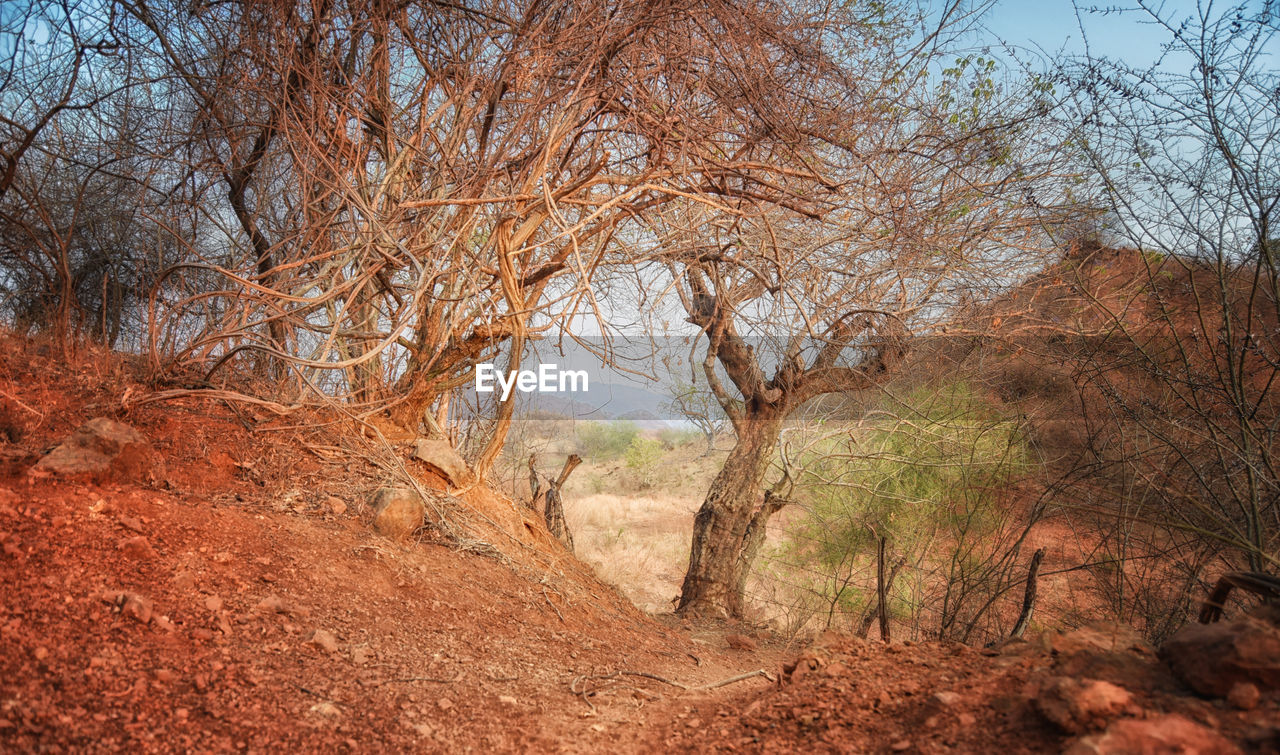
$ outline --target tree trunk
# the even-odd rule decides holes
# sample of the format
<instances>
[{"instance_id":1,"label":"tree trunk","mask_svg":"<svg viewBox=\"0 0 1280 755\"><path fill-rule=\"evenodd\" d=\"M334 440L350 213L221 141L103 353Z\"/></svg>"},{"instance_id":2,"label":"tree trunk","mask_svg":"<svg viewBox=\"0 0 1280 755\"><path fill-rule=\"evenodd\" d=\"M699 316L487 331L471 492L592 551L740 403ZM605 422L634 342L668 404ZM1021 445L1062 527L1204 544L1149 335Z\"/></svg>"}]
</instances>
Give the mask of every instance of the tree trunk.
<instances>
[{"instance_id":1,"label":"tree trunk","mask_svg":"<svg viewBox=\"0 0 1280 755\"><path fill-rule=\"evenodd\" d=\"M881 640L886 644L890 642L890 627L888 613L887 597L888 589L886 582L885 564L886 560L886 537L882 535L878 538L877 563L877 612L879 621Z\"/></svg>"},{"instance_id":2,"label":"tree trunk","mask_svg":"<svg viewBox=\"0 0 1280 755\"><path fill-rule=\"evenodd\" d=\"M571 532L565 519L560 491L571 473L581 462L581 457L576 454L572 454L567 459L558 478L549 481L545 496L545 507L544 518L549 531L567 547L570 552L574 552L574 544ZM534 459L531 455L531 466Z\"/></svg>"},{"instance_id":3,"label":"tree trunk","mask_svg":"<svg viewBox=\"0 0 1280 755\"><path fill-rule=\"evenodd\" d=\"M879 617L881 613L881 605L879 595L881 591L877 588L877 603L868 609L862 616L856 634L859 638L866 639L869 635L870 627ZM884 581L884 592L886 596L890 592L898 574L907 561L906 557L900 557L894 564Z\"/></svg>"},{"instance_id":4,"label":"tree trunk","mask_svg":"<svg viewBox=\"0 0 1280 755\"><path fill-rule=\"evenodd\" d=\"M695 519L689 566L683 584L677 612L738 618L743 615L745 584L753 562L763 541L768 520L783 504L767 495L761 503L762 482L769 458L776 446L784 412L770 408L741 423L734 447L714 481Z\"/></svg>"},{"instance_id":5,"label":"tree trunk","mask_svg":"<svg viewBox=\"0 0 1280 755\"><path fill-rule=\"evenodd\" d=\"M1045 548L1039 548L1034 554L1030 564L1025 589L1022 609L1010 636L1016 638L1022 637L1031 619L1036 601L1038 572L1046 551Z\"/></svg>"},{"instance_id":6,"label":"tree trunk","mask_svg":"<svg viewBox=\"0 0 1280 755\"><path fill-rule=\"evenodd\" d=\"M530 494L528 507L536 511L538 508L538 500L541 486L540 479L536 470L537 453L530 455L528 463Z\"/></svg>"}]
</instances>

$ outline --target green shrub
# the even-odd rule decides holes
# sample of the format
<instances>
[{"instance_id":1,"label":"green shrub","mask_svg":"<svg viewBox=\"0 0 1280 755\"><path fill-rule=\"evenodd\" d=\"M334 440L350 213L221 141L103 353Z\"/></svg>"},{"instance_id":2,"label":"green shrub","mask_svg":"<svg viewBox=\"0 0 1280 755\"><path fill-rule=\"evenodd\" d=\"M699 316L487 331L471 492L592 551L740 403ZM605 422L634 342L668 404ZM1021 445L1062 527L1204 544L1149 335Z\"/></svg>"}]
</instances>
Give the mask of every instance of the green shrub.
<instances>
[{"instance_id":1,"label":"green shrub","mask_svg":"<svg viewBox=\"0 0 1280 755\"><path fill-rule=\"evenodd\" d=\"M638 435L639 430L635 424L627 421L590 421L583 424L578 431L578 443L581 455L590 461L605 461L617 458L623 454Z\"/></svg>"},{"instance_id":2,"label":"green shrub","mask_svg":"<svg viewBox=\"0 0 1280 755\"><path fill-rule=\"evenodd\" d=\"M874 566L877 537L887 537L893 561L902 558L914 564L919 554L936 551L930 561L945 564L943 581L966 580L987 571L994 548L1004 547L1000 533L1009 526L1010 514L1001 504L999 492L1026 470L1029 462L1025 440L1017 424L996 414L967 384L960 382L939 388L921 389L872 410L855 426L817 442L801 460L804 471L798 480L807 503L806 516L790 528L783 545L785 559L813 574L811 589L825 596L831 611L855 619L867 590L874 589ZM943 608L943 622L953 620L956 598ZM917 608L890 604L896 614L910 614Z\"/></svg>"},{"instance_id":3,"label":"green shrub","mask_svg":"<svg viewBox=\"0 0 1280 755\"><path fill-rule=\"evenodd\" d=\"M626 451L626 464L633 474L639 487L643 489L650 487L653 483L663 455L663 445L661 441L636 435L631 441Z\"/></svg>"}]
</instances>

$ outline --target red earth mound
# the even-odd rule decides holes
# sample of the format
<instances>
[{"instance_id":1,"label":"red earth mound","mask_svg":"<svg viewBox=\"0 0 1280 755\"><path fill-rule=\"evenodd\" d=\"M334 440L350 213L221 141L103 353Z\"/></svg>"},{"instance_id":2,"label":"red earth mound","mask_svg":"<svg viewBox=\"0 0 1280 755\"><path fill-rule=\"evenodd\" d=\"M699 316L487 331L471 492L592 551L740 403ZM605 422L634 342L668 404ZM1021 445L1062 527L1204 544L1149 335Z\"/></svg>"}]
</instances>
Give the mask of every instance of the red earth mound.
<instances>
[{"instance_id":1,"label":"red earth mound","mask_svg":"<svg viewBox=\"0 0 1280 755\"><path fill-rule=\"evenodd\" d=\"M0 442L6 462L0 493L0 749L10 751L639 751L1052 751L1120 717L1138 723L1170 712L1224 734L1245 750L1270 748L1280 717L1274 698L1264 695L1247 711L1189 696L1150 654L1131 650L1100 662L1047 641L1015 645L990 655L956 645L883 645L832 636L805 650L747 627L645 616L563 549L523 507L485 488L440 499L469 533L429 527L407 543L374 535L366 500L387 477L386 460L312 418L257 416L252 408L196 398L147 403L140 370L119 356L88 351L68 360L23 340L9 339L0 358ZM34 463L87 419L108 415L141 431L163 462L163 473L143 482L59 480L27 474ZM1052 723L1037 704L1049 679L1065 675L1125 682L1134 704L1072 732ZM425 487L444 489L441 479L415 469Z\"/></svg>"}]
</instances>

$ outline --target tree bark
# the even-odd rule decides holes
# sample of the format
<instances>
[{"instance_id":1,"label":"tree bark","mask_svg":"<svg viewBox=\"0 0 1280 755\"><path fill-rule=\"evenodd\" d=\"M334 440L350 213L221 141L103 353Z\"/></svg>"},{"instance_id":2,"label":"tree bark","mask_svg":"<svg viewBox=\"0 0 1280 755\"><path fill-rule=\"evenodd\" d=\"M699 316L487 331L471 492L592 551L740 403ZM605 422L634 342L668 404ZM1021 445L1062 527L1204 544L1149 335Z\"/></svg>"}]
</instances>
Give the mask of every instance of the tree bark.
<instances>
[{"instance_id":1,"label":"tree bark","mask_svg":"<svg viewBox=\"0 0 1280 755\"><path fill-rule=\"evenodd\" d=\"M528 462L529 481L530 489L530 498L528 503L528 507L536 511L538 507L538 500L541 486L540 479L536 470L536 463L537 457L536 453L530 455Z\"/></svg>"},{"instance_id":2,"label":"tree bark","mask_svg":"<svg viewBox=\"0 0 1280 755\"><path fill-rule=\"evenodd\" d=\"M1010 636L1016 638L1022 637L1032 617L1037 594L1037 588L1038 572L1045 553L1045 548L1039 548L1034 554L1029 567L1029 571L1026 584L1022 609Z\"/></svg>"},{"instance_id":3,"label":"tree bark","mask_svg":"<svg viewBox=\"0 0 1280 755\"><path fill-rule=\"evenodd\" d=\"M735 445L712 485L695 519L689 567L684 580L677 613L739 618L743 615L745 583L763 540L768 520L784 503L768 495L761 501L761 487L768 460L776 447L784 413L765 404L750 418L741 423Z\"/></svg>"},{"instance_id":4,"label":"tree bark","mask_svg":"<svg viewBox=\"0 0 1280 755\"><path fill-rule=\"evenodd\" d=\"M886 574L885 570L886 554L886 537L882 535L878 539L877 562L877 610L881 639L886 644L890 642L890 627L888 615Z\"/></svg>"},{"instance_id":5,"label":"tree bark","mask_svg":"<svg viewBox=\"0 0 1280 755\"><path fill-rule=\"evenodd\" d=\"M877 594L877 604L869 608L862 616L857 631L857 636L863 639L868 637L871 625L876 621L882 611L879 601L879 588ZM886 596L890 592L898 574L907 561L906 557L900 557L894 564L884 581L884 592Z\"/></svg>"},{"instance_id":6,"label":"tree bark","mask_svg":"<svg viewBox=\"0 0 1280 755\"><path fill-rule=\"evenodd\" d=\"M572 535L564 515L560 491L571 473L582 462L581 457L576 454L572 454L567 458L563 468L557 479L549 481L545 496L545 507L544 518L549 531L566 546L571 553L575 550Z\"/></svg>"}]
</instances>

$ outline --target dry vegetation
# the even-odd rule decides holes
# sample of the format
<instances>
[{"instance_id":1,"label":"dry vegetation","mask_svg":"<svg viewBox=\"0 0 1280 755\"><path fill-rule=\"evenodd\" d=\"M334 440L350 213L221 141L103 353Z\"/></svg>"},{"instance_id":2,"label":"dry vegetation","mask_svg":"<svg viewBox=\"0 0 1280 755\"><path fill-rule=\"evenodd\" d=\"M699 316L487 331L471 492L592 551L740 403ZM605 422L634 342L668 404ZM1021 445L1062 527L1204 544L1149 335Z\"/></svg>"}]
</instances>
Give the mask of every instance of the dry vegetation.
<instances>
[{"instance_id":1,"label":"dry vegetation","mask_svg":"<svg viewBox=\"0 0 1280 755\"><path fill-rule=\"evenodd\" d=\"M944 0L924 10L906 1L478 0L475 2L31 0L0 5L0 325L29 356L0 360L0 472L18 480L80 421L98 414L147 426L178 466L159 504L133 489L117 490L186 550L217 529L222 543L258 518L300 539L288 559L291 581L323 611L338 601L306 582L338 556L324 534L289 517L339 519L332 533L353 550L369 489L394 482L409 494L412 544L366 546L389 570L361 589L390 591L441 568L449 583L421 594L411 610L422 631L444 631L426 618L451 594L492 578L510 602L449 607L466 627L448 651L497 628L521 638L512 665L555 643L558 661L574 671L565 696L594 713L603 694L632 698L639 708L662 697L630 683L637 677L689 692L705 688L633 671L593 669L634 636L651 663L671 636L595 580L613 585L648 614L711 623L717 670L830 631L980 647L1105 617L1157 644L1179 630L1223 573L1260 585L1280 568L1280 83L1275 3L1195 10L1138 5L1146 23L1168 35L1163 61L1151 70L1089 55L1061 56L1041 72L969 46L983 5ZM469 392L478 362L511 371L578 340L605 368L646 370L623 346L688 339L678 382L669 386L688 429L518 417L516 404ZM0 626L28 652L40 641L26 617L97 598L55 594L84 563L44 529L115 530L76 499L103 490L54 486L47 517L15 481L0 499L5 557L53 568L46 581L12 568L2 576L33 603ZM379 693L375 719L426 718L455 704ZM590 750L594 733L492 737L506 749L568 742ZM35 748L57 701L24 712L22 743ZM580 648L567 637L593 618L623 634ZM246 574L271 584L271 557L217 587L246 599ZM24 685L48 656L0 657ZM404 667L441 658L400 644L386 651ZM248 642L222 649L256 687ZM457 744L464 725L412 730L443 745ZM684 669L700 640L676 639L668 669ZM181 504L240 505L253 511L163 514ZM283 648L299 629L291 620L258 627ZM95 696L147 689L152 680L94 686ZM159 591L196 617L189 585ZM469 678L469 704L482 706L493 688ZM770 713L743 717L803 739ZM457 478L419 448L438 442ZM539 696L562 681L539 677L522 690ZM634 731L632 745L685 741ZM289 667L313 681L326 677L309 662ZM351 498L351 522L324 501ZM130 579L120 559L100 581ZM0 735L17 728L0 700ZM349 678L328 694L359 697Z\"/></svg>"}]
</instances>

